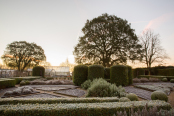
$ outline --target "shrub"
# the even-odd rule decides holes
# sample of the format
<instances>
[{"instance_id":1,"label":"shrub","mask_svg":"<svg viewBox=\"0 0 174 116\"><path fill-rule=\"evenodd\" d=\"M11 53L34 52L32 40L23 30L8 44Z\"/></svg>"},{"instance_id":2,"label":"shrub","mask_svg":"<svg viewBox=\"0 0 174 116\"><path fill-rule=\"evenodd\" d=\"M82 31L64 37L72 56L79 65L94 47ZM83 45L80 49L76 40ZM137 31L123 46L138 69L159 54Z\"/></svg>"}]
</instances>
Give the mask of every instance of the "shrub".
<instances>
[{"instance_id":1,"label":"shrub","mask_svg":"<svg viewBox=\"0 0 174 116\"><path fill-rule=\"evenodd\" d=\"M86 90L87 89L91 86L91 80L86 80L82 85L81 83L81 87Z\"/></svg>"},{"instance_id":2,"label":"shrub","mask_svg":"<svg viewBox=\"0 0 174 116\"><path fill-rule=\"evenodd\" d=\"M131 85L133 83L132 78L133 80L133 76L132 67L131 66L127 66L128 70L128 85Z\"/></svg>"},{"instance_id":3,"label":"shrub","mask_svg":"<svg viewBox=\"0 0 174 116\"><path fill-rule=\"evenodd\" d=\"M113 83L114 83L118 86L119 85L124 85L122 86L128 85L128 71L127 66L121 65L114 65L116 66L112 66L111 69L110 82Z\"/></svg>"},{"instance_id":4,"label":"shrub","mask_svg":"<svg viewBox=\"0 0 174 116\"><path fill-rule=\"evenodd\" d=\"M31 83L27 80L23 80L20 82L20 86L27 85L29 85Z\"/></svg>"},{"instance_id":5,"label":"shrub","mask_svg":"<svg viewBox=\"0 0 174 116\"><path fill-rule=\"evenodd\" d=\"M167 82L168 81L167 78L163 78L162 80L163 82Z\"/></svg>"},{"instance_id":6,"label":"shrub","mask_svg":"<svg viewBox=\"0 0 174 116\"><path fill-rule=\"evenodd\" d=\"M104 68L104 78L106 79L110 79L110 68Z\"/></svg>"},{"instance_id":7,"label":"shrub","mask_svg":"<svg viewBox=\"0 0 174 116\"><path fill-rule=\"evenodd\" d=\"M4 78L0 78L0 88L13 87L14 87L16 83L15 79L10 79Z\"/></svg>"},{"instance_id":8,"label":"shrub","mask_svg":"<svg viewBox=\"0 0 174 116\"><path fill-rule=\"evenodd\" d=\"M129 98L125 97L121 97L119 100L119 102L127 102L131 101Z\"/></svg>"},{"instance_id":9,"label":"shrub","mask_svg":"<svg viewBox=\"0 0 174 116\"><path fill-rule=\"evenodd\" d=\"M41 66L37 66L33 68L32 72L32 76L40 76L44 77L45 73L45 68Z\"/></svg>"},{"instance_id":10,"label":"shrub","mask_svg":"<svg viewBox=\"0 0 174 116\"><path fill-rule=\"evenodd\" d=\"M110 83L109 83L103 79L101 78L97 79L95 79L92 83L92 84L89 88L88 90L87 97L110 97L110 88L109 90Z\"/></svg>"},{"instance_id":11,"label":"shrub","mask_svg":"<svg viewBox=\"0 0 174 116\"><path fill-rule=\"evenodd\" d=\"M114 96L119 97L125 97L126 95L125 90L124 88L120 86L118 87L114 84L109 83L105 80L101 78L97 79L95 79L91 82L91 86L88 88L88 92L87 97L116 97Z\"/></svg>"},{"instance_id":12,"label":"shrub","mask_svg":"<svg viewBox=\"0 0 174 116\"><path fill-rule=\"evenodd\" d=\"M144 75L145 73L144 69L142 68L137 68L135 69L134 70L134 78L138 78L139 75Z\"/></svg>"},{"instance_id":13,"label":"shrub","mask_svg":"<svg viewBox=\"0 0 174 116\"><path fill-rule=\"evenodd\" d=\"M104 67L101 65L91 65L90 67L89 65L88 72L88 79L92 80L96 78L104 78Z\"/></svg>"},{"instance_id":14,"label":"shrub","mask_svg":"<svg viewBox=\"0 0 174 116\"><path fill-rule=\"evenodd\" d=\"M87 80L88 72L88 67L85 65L78 65L74 67L73 80L74 84L78 86L79 86Z\"/></svg>"},{"instance_id":15,"label":"shrub","mask_svg":"<svg viewBox=\"0 0 174 116\"><path fill-rule=\"evenodd\" d=\"M163 100L167 102L168 101L168 97L167 96L164 92L160 91L156 91L151 94L151 99L154 100Z\"/></svg>"},{"instance_id":16,"label":"shrub","mask_svg":"<svg viewBox=\"0 0 174 116\"><path fill-rule=\"evenodd\" d=\"M12 116L10 115L16 116L20 116L24 115L31 116L112 116L116 114L117 116L123 116L126 112L126 115L130 115L135 116L134 112L138 111L138 113L136 116L139 115L140 115L142 109L146 106L146 111L154 106L158 108L158 110L168 110L172 109L171 105L168 103L163 101L157 100L155 101L142 101L126 102L122 102L114 103L116 102L98 103L74 103L62 104L62 103L42 104L29 104L5 105L1 105L0 108L0 115L3 116ZM118 113L120 114L120 112L124 112L125 113L121 115L117 115ZM130 110L131 112L133 108L133 114L130 114ZM145 116L149 116L147 115L142 115Z\"/></svg>"},{"instance_id":17,"label":"shrub","mask_svg":"<svg viewBox=\"0 0 174 116\"><path fill-rule=\"evenodd\" d=\"M170 82L173 83L174 83L174 79L171 79Z\"/></svg>"},{"instance_id":18,"label":"shrub","mask_svg":"<svg viewBox=\"0 0 174 116\"><path fill-rule=\"evenodd\" d=\"M138 101L138 98L136 94L130 93L125 96L130 99L132 101Z\"/></svg>"}]
</instances>

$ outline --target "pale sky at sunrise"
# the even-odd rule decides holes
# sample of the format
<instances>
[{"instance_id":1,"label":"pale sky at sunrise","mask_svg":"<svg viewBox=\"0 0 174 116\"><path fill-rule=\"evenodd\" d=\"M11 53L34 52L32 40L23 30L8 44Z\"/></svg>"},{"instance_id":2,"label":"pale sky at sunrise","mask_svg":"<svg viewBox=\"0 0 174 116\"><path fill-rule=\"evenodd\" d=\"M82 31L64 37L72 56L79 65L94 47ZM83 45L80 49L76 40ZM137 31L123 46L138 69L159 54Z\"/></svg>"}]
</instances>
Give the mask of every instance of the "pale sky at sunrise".
<instances>
[{"instance_id":1,"label":"pale sky at sunrise","mask_svg":"<svg viewBox=\"0 0 174 116\"><path fill-rule=\"evenodd\" d=\"M87 19L91 20L96 17L104 13L108 13L110 15L115 15L120 18L125 19L130 23L132 28L135 29L135 33L138 35L146 28L151 28L155 33L160 35L161 46L165 49L167 54L169 55L170 59L166 61L169 65L174 65L174 0L0 0L0 56L2 56L7 45L15 41L22 41L33 42L40 46L45 50L45 54L48 62L50 62L52 66L57 66L68 58L71 63L74 63L74 59L73 52L75 46L78 42L79 36L83 35L81 30L84 26ZM0 63L2 63L1 59Z\"/></svg>"}]
</instances>

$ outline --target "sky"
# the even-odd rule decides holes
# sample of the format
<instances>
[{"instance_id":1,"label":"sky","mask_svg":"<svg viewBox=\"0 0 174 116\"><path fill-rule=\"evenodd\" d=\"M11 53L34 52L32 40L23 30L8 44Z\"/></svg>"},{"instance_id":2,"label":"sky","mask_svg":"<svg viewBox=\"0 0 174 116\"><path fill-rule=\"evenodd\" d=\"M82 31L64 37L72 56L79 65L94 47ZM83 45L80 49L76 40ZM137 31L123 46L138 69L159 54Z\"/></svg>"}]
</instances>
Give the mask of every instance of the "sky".
<instances>
[{"instance_id":1,"label":"sky","mask_svg":"<svg viewBox=\"0 0 174 116\"><path fill-rule=\"evenodd\" d=\"M80 36L84 35L81 30L84 26L87 19L91 20L94 18L106 13L125 19L131 24L131 28L135 29L135 34L140 35L145 28L151 28L155 33L160 35L161 46L165 49L170 59L166 60L166 65L174 65L174 6L174 0L0 0L0 56L2 56L7 45L15 41L26 41L30 43L33 42L40 46L44 49L47 60L53 66L57 66L68 58L71 63L74 63L74 59L73 52L74 48L77 44ZM2 61L0 58L0 64Z\"/></svg>"}]
</instances>

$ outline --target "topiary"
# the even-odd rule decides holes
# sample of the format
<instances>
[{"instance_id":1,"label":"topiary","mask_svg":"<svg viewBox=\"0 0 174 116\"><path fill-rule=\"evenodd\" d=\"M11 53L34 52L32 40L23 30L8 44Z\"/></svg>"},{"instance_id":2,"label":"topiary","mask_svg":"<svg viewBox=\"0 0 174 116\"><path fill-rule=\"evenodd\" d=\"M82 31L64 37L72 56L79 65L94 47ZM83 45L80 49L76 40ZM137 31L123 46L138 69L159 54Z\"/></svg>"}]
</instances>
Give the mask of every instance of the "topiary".
<instances>
[{"instance_id":1,"label":"topiary","mask_svg":"<svg viewBox=\"0 0 174 116\"><path fill-rule=\"evenodd\" d=\"M168 81L167 78L162 78L163 83L164 82L167 82Z\"/></svg>"},{"instance_id":2,"label":"topiary","mask_svg":"<svg viewBox=\"0 0 174 116\"><path fill-rule=\"evenodd\" d=\"M130 99L132 101L138 101L138 99L137 95L133 93L130 93L125 96Z\"/></svg>"},{"instance_id":3,"label":"topiary","mask_svg":"<svg viewBox=\"0 0 174 116\"><path fill-rule=\"evenodd\" d=\"M27 85L29 85L31 83L27 80L23 80L20 82L20 86Z\"/></svg>"},{"instance_id":4,"label":"topiary","mask_svg":"<svg viewBox=\"0 0 174 116\"><path fill-rule=\"evenodd\" d=\"M129 98L125 97L121 97L119 100L119 102L127 102L131 101Z\"/></svg>"},{"instance_id":5,"label":"topiary","mask_svg":"<svg viewBox=\"0 0 174 116\"><path fill-rule=\"evenodd\" d=\"M20 82L20 86L26 85L25 81L23 80Z\"/></svg>"},{"instance_id":6,"label":"topiary","mask_svg":"<svg viewBox=\"0 0 174 116\"><path fill-rule=\"evenodd\" d=\"M131 66L127 66L128 70L128 85L131 85L133 83L132 78L133 80L133 76L132 67Z\"/></svg>"},{"instance_id":7,"label":"topiary","mask_svg":"<svg viewBox=\"0 0 174 116\"><path fill-rule=\"evenodd\" d=\"M163 100L167 102L168 101L168 97L167 96L164 92L160 91L154 91L156 92L152 92L151 97L152 100Z\"/></svg>"},{"instance_id":8,"label":"topiary","mask_svg":"<svg viewBox=\"0 0 174 116\"><path fill-rule=\"evenodd\" d=\"M106 79L110 79L110 68L108 67L106 68L104 68L104 78Z\"/></svg>"},{"instance_id":9,"label":"topiary","mask_svg":"<svg viewBox=\"0 0 174 116\"><path fill-rule=\"evenodd\" d=\"M174 83L174 79L171 79L170 82L173 83Z\"/></svg>"},{"instance_id":10,"label":"topiary","mask_svg":"<svg viewBox=\"0 0 174 116\"><path fill-rule=\"evenodd\" d=\"M104 67L101 65L91 65L90 67L89 65L88 72L88 79L92 80L96 78L104 78Z\"/></svg>"},{"instance_id":11,"label":"topiary","mask_svg":"<svg viewBox=\"0 0 174 116\"><path fill-rule=\"evenodd\" d=\"M119 85L124 85L122 86L128 85L128 71L127 66L121 65L114 65L116 66L112 66L111 69L110 74L111 72L110 77L110 82L113 83L114 83L118 86Z\"/></svg>"},{"instance_id":12,"label":"topiary","mask_svg":"<svg viewBox=\"0 0 174 116\"><path fill-rule=\"evenodd\" d=\"M73 80L74 84L78 86L79 86L87 80L88 72L88 66L84 65L78 65L74 67Z\"/></svg>"},{"instance_id":13,"label":"topiary","mask_svg":"<svg viewBox=\"0 0 174 116\"><path fill-rule=\"evenodd\" d=\"M82 85L81 83L81 87L86 90L87 89L91 86L91 80L86 80Z\"/></svg>"},{"instance_id":14,"label":"topiary","mask_svg":"<svg viewBox=\"0 0 174 116\"><path fill-rule=\"evenodd\" d=\"M33 68L32 72L32 76L40 76L44 77L45 73L45 68L41 66L37 66Z\"/></svg>"}]
</instances>

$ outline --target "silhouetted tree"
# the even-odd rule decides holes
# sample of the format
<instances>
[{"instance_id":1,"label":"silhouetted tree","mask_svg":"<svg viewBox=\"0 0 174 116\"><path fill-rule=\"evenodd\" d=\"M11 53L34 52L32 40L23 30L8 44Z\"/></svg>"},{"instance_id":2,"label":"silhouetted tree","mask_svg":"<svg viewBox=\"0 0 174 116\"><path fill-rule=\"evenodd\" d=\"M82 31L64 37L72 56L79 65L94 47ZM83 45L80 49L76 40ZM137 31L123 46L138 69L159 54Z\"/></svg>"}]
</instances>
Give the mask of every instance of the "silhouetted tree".
<instances>
[{"instance_id":1,"label":"silhouetted tree","mask_svg":"<svg viewBox=\"0 0 174 116\"><path fill-rule=\"evenodd\" d=\"M160 46L160 43L159 34L154 34L151 29L145 29L147 30L143 31L142 35L139 37L141 41L143 49L144 49L143 55L143 59L142 61L146 64L149 71L149 75L150 73L150 69L153 63L161 63L159 64L163 63L163 60L167 58L169 58L166 54L165 50Z\"/></svg>"},{"instance_id":2,"label":"silhouetted tree","mask_svg":"<svg viewBox=\"0 0 174 116\"><path fill-rule=\"evenodd\" d=\"M37 66L39 63L40 62L45 60L46 58L45 53L44 55L44 50L39 46L34 43L29 43L25 41L16 41L12 42L13 43L7 45L6 50L5 49L4 53L1 58L2 58L2 59L7 66L16 68L20 71L23 71L26 67L30 67Z\"/></svg>"},{"instance_id":3,"label":"silhouetted tree","mask_svg":"<svg viewBox=\"0 0 174 116\"><path fill-rule=\"evenodd\" d=\"M134 29L131 29L130 25L127 21L117 17L117 16L105 14L102 14L102 15L98 17L91 20L87 20L86 24L85 25L82 29L83 34L85 35L79 38L79 43L75 46L73 54L75 55L75 59L76 63L83 64L89 63L96 64L101 64L106 67L107 66L108 67L114 64L124 63L128 60L132 60L140 59L141 57L141 45L137 43L139 42L137 37L134 32Z\"/></svg>"}]
</instances>

